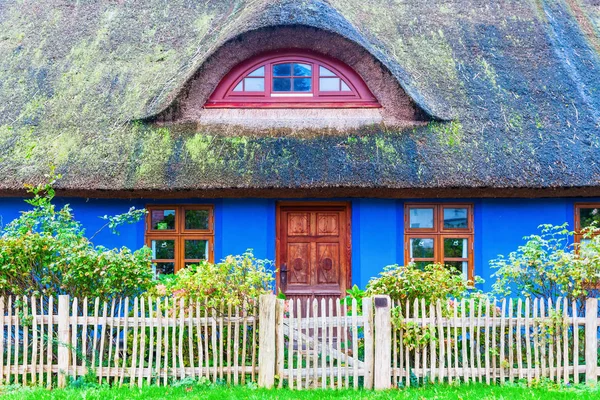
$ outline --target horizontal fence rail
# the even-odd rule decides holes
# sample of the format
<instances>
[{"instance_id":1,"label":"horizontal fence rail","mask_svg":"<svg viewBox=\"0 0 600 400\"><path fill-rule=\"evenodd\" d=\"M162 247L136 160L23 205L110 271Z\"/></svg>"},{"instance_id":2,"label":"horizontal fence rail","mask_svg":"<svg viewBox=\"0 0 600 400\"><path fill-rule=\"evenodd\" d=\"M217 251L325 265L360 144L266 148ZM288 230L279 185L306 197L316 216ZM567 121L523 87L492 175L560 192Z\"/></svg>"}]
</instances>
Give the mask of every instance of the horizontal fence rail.
<instances>
[{"instance_id":1,"label":"horizontal fence rail","mask_svg":"<svg viewBox=\"0 0 600 400\"><path fill-rule=\"evenodd\" d=\"M391 301L387 295L359 299L282 300L270 294L235 306L219 303L215 305L180 299L126 298L107 301L57 297L0 297L0 383L64 387L71 380L81 378L116 385L165 385L184 378L203 379L236 385L256 381L260 387L287 387L291 389L334 388L369 388L382 389L417 385L427 382L477 382L492 384L522 380L531 382L544 378L563 383L596 385L600 374L598 363L598 299L589 299L582 305L562 299L478 299L438 301L431 304L422 299L411 302Z\"/></svg>"}]
</instances>

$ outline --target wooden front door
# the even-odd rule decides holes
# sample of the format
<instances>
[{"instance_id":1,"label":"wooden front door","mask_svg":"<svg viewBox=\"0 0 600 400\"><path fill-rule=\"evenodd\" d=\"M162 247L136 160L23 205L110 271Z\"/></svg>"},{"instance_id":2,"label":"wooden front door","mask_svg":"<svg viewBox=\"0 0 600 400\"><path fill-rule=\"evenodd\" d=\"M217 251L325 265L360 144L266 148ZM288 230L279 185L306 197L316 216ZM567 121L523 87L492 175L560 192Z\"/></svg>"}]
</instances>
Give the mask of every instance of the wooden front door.
<instances>
[{"instance_id":1,"label":"wooden front door","mask_svg":"<svg viewBox=\"0 0 600 400\"><path fill-rule=\"evenodd\" d=\"M345 296L351 282L350 209L349 203L282 203L277 205L277 275L278 287L289 299L326 298L339 298Z\"/></svg>"}]
</instances>

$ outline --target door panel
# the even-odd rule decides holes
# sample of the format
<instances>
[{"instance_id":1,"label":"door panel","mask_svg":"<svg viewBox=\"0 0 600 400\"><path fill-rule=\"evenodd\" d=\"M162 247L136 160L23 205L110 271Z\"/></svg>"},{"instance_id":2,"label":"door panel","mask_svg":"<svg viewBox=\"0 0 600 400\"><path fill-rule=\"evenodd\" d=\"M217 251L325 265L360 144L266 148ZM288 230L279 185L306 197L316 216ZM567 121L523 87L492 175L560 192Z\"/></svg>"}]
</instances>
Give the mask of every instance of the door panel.
<instances>
[{"instance_id":1,"label":"door panel","mask_svg":"<svg viewBox=\"0 0 600 400\"><path fill-rule=\"evenodd\" d=\"M330 298L344 297L351 281L350 274L350 207L348 203L315 203L278 203L277 210L277 266L279 271L277 278L278 287L289 299Z\"/></svg>"},{"instance_id":2,"label":"door panel","mask_svg":"<svg viewBox=\"0 0 600 400\"><path fill-rule=\"evenodd\" d=\"M288 225L288 236L310 236L310 213L303 213L291 212L287 213Z\"/></svg>"},{"instance_id":3,"label":"door panel","mask_svg":"<svg viewBox=\"0 0 600 400\"><path fill-rule=\"evenodd\" d=\"M317 243L317 284L334 284L339 282L339 273L340 265L339 260L340 258L339 243Z\"/></svg>"},{"instance_id":4,"label":"door panel","mask_svg":"<svg viewBox=\"0 0 600 400\"><path fill-rule=\"evenodd\" d=\"M332 213L317 213L317 223L318 229L317 236L335 236L339 235L339 215Z\"/></svg>"},{"instance_id":5,"label":"door panel","mask_svg":"<svg viewBox=\"0 0 600 400\"><path fill-rule=\"evenodd\" d=\"M288 243L288 264L288 281L290 285L299 284L303 284L310 285L310 243Z\"/></svg>"}]
</instances>

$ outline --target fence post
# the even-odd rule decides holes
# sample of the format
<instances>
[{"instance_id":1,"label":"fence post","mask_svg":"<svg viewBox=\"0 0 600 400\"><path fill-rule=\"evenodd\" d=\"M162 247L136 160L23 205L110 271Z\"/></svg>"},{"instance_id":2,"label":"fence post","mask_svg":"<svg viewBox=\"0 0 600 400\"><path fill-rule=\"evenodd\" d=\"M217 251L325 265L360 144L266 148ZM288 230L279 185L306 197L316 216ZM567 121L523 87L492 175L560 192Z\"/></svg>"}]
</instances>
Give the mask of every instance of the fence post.
<instances>
[{"instance_id":1,"label":"fence post","mask_svg":"<svg viewBox=\"0 0 600 400\"><path fill-rule=\"evenodd\" d=\"M391 388L391 320L390 305L391 301L389 296L374 296L375 310L374 324L375 334L375 345L374 368L374 389L379 390Z\"/></svg>"},{"instance_id":2,"label":"fence post","mask_svg":"<svg viewBox=\"0 0 600 400\"><path fill-rule=\"evenodd\" d=\"M58 387L63 389L66 385L66 378L69 372L70 356L70 352L69 348L71 341L70 335L69 312L69 306L70 300L69 295L60 295L58 301L58 338L57 336L58 344ZM49 312L53 312L51 309Z\"/></svg>"},{"instance_id":3,"label":"fence post","mask_svg":"<svg viewBox=\"0 0 600 400\"><path fill-rule=\"evenodd\" d=\"M276 347L276 326L275 321L276 309L276 297L271 293L266 295L261 295L259 299L259 336L258 377L258 386L265 388L270 389L274 386Z\"/></svg>"},{"instance_id":4,"label":"fence post","mask_svg":"<svg viewBox=\"0 0 600 400\"><path fill-rule=\"evenodd\" d=\"M598 304L598 298L591 298L586 300L585 315L585 351L586 373L586 385L591 386L596 386L598 377L597 367L598 355Z\"/></svg>"},{"instance_id":5,"label":"fence post","mask_svg":"<svg viewBox=\"0 0 600 400\"><path fill-rule=\"evenodd\" d=\"M373 389L374 369L374 346L373 323L373 300L370 296L362 299L362 303L364 324L364 360L366 372L365 373L364 385L365 389Z\"/></svg>"}]
</instances>

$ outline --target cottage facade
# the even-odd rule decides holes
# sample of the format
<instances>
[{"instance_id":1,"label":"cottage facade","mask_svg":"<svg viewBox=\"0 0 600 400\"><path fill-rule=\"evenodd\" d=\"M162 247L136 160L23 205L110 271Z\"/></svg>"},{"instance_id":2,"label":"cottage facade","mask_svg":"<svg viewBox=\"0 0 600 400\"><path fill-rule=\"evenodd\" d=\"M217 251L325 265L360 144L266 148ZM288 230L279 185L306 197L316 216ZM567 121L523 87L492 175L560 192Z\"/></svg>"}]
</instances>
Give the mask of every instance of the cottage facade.
<instances>
[{"instance_id":1,"label":"cottage facade","mask_svg":"<svg viewBox=\"0 0 600 400\"><path fill-rule=\"evenodd\" d=\"M489 260L513 250L541 224L567 224L577 229L595 219L600 205L600 6L593 1L463 0L452 3L417 0L402 1L210 1L204 3L156 0L128 3L3 2L0 7L0 214L3 225L23 210L24 183L39 183L52 164L63 177L58 184L59 202L70 204L91 233L104 223L97 216L125 212L132 206L149 209L146 221L122 228L120 237L102 232L95 241L106 246L152 247L157 273L172 273L202 259L216 260L252 248L258 257L275 260L279 288L291 295L338 296L353 284L363 286L387 264L442 262L470 277L478 274L492 284Z\"/></svg>"}]
</instances>

